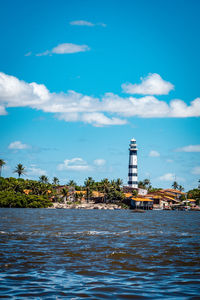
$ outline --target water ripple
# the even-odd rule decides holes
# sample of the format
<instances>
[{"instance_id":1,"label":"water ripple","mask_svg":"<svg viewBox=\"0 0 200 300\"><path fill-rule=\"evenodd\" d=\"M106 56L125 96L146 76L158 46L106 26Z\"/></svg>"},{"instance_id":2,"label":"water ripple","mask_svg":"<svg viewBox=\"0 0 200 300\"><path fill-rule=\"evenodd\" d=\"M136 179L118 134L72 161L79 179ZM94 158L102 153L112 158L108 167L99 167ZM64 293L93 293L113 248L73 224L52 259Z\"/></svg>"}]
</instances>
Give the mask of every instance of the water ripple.
<instances>
[{"instance_id":1,"label":"water ripple","mask_svg":"<svg viewBox=\"0 0 200 300\"><path fill-rule=\"evenodd\" d=\"M199 257L200 249L199 212L168 212L160 211L141 214L133 214L129 211L54 210L40 209L0 209L0 244L1 248L0 259L0 298L5 299L11 297L15 299L29 298L38 299L42 298L47 299L81 299L85 298L100 299L190 299L197 299L200 293L200 266Z\"/></svg>"}]
</instances>

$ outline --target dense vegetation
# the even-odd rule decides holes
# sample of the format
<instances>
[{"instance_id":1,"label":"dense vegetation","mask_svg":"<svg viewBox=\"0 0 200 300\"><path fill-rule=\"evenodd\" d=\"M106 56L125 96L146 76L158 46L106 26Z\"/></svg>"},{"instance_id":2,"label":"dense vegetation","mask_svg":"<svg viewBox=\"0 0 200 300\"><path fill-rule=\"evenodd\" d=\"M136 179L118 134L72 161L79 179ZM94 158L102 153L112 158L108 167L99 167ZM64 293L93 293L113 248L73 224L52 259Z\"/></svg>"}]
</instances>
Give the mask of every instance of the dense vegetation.
<instances>
[{"instance_id":1,"label":"dense vegetation","mask_svg":"<svg viewBox=\"0 0 200 300\"><path fill-rule=\"evenodd\" d=\"M106 178L98 182L95 182L92 177L88 177L84 182L84 186L79 186L72 180L68 181L67 186L59 186L59 179L55 176L50 184L47 175L41 175L38 181L34 180L23 179L19 177L26 174L26 169L22 164L18 164L13 172L18 174L19 178L17 179L12 177L6 178L1 177L2 168L5 164L4 160L0 158L0 207L10 207L39 208L52 206L52 201L57 202L67 202L67 201L73 193L74 200L78 201L84 198L88 201L94 198L93 192L95 191L101 194L99 198L105 203L115 203L125 207L128 203L122 190L122 185L123 183L121 179L113 180L110 181ZM198 205L200 202L200 180L197 188L190 190L187 194L187 198L195 199ZM148 190L148 192L155 192L160 189L153 188L149 179L145 179L138 183L139 188L143 188ZM182 191L185 189L175 181L171 184L173 188ZM69 190L72 186L74 191L79 191L79 193L74 193ZM137 196L137 191L133 191L133 196ZM184 199L186 198L183 194Z\"/></svg>"},{"instance_id":2,"label":"dense vegetation","mask_svg":"<svg viewBox=\"0 0 200 300\"><path fill-rule=\"evenodd\" d=\"M16 207L21 208L19 207L30 208L37 208L48 207L52 205L52 203L49 199L49 196L52 192L52 188L50 184L45 184L37 181L29 180L25 180L20 178L18 179L12 177L6 178L0 177L0 207Z\"/></svg>"},{"instance_id":3,"label":"dense vegetation","mask_svg":"<svg viewBox=\"0 0 200 300\"><path fill-rule=\"evenodd\" d=\"M52 206L52 201L57 202L66 202L71 194L69 187L74 187L75 191L80 191L79 195L75 193L75 201L83 200L83 196L89 202L92 198L94 201L93 194L94 191L101 193L101 200L105 203L115 203L124 206L126 205L125 201L125 197L121 187L123 182L119 179L110 181L108 179L104 179L99 182L95 182L90 176L86 179L83 186L79 186L73 181L71 180L67 183L68 187L61 188L59 192L56 187L60 187L54 182L58 183L59 182L57 178L53 178L53 184L48 183L48 179L45 175L41 175L38 181L19 178L17 179L12 177L8 178L0 177L0 207L37 208L47 207Z\"/></svg>"},{"instance_id":4,"label":"dense vegetation","mask_svg":"<svg viewBox=\"0 0 200 300\"><path fill-rule=\"evenodd\" d=\"M196 204L199 205L200 205L200 188L196 189L194 189L189 191L188 194L188 199L192 199L196 200Z\"/></svg>"}]
</instances>

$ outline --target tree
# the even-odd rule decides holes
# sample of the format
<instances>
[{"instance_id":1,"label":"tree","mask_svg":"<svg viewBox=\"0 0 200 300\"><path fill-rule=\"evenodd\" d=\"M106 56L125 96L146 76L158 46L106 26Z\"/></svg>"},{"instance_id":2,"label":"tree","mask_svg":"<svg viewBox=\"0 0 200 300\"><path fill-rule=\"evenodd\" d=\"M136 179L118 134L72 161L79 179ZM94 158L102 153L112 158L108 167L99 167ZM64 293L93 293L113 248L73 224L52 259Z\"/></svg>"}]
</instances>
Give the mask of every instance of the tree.
<instances>
[{"instance_id":1,"label":"tree","mask_svg":"<svg viewBox=\"0 0 200 300\"><path fill-rule=\"evenodd\" d=\"M51 182L55 185L58 185L59 183L59 179L57 177L53 177L53 182Z\"/></svg>"},{"instance_id":2,"label":"tree","mask_svg":"<svg viewBox=\"0 0 200 300\"><path fill-rule=\"evenodd\" d=\"M104 201L105 203L108 197L109 192L111 189L111 187L113 191L115 188L116 187L113 187L107 178L106 178L102 180L101 183L101 189L104 194Z\"/></svg>"},{"instance_id":3,"label":"tree","mask_svg":"<svg viewBox=\"0 0 200 300\"><path fill-rule=\"evenodd\" d=\"M121 189L122 184L123 186L123 180L122 180L119 178L118 177L116 181L115 182L116 188L119 192Z\"/></svg>"},{"instance_id":4,"label":"tree","mask_svg":"<svg viewBox=\"0 0 200 300\"><path fill-rule=\"evenodd\" d=\"M143 182L144 185L147 189L150 185L150 180L148 179L144 179Z\"/></svg>"},{"instance_id":5,"label":"tree","mask_svg":"<svg viewBox=\"0 0 200 300\"><path fill-rule=\"evenodd\" d=\"M48 184L48 177L45 175L41 175L39 178L39 180L41 183Z\"/></svg>"},{"instance_id":6,"label":"tree","mask_svg":"<svg viewBox=\"0 0 200 300\"><path fill-rule=\"evenodd\" d=\"M77 185L75 181L74 180L70 180L67 184L68 186L72 186L75 187Z\"/></svg>"},{"instance_id":7,"label":"tree","mask_svg":"<svg viewBox=\"0 0 200 300\"><path fill-rule=\"evenodd\" d=\"M138 183L138 187L144 189L145 187L144 182L143 181L139 181Z\"/></svg>"},{"instance_id":8,"label":"tree","mask_svg":"<svg viewBox=\"0 0 200 300\"><path fill-rule=\"evenodd\" d=\"M25 175L25 167L20 163L16 166L16 170L15 168L14 173L17 173L19 177L19 179L21 175Z\"/></svg>"},{"instance_id":9,"label":"tree","mask_svg":"<svg viewBox=\"0 0 200 300\"><path fill-rule=\"evenodd\" d=\"M92 177L88 177L84 182L84 184L86 188L86 196L87 202L88 202L92 194L92 189L94 185L94 179L93 181Z\"/></svg>"},{"instance_id":10,"label":"tree","mask_svg":"<svg viewBox=\"0 0 200 300\"><path fill-rule=\"evenodd\" d=\"M138 193L138 191L137 190L133 190L132 192L132 196L135 197L137 197Z\"/></svg>"},{"instance_id":11,"label":"tree","mask_svg":"<svg viewBox=\"0 0 200 300\"><path fill-rule=\"evenodd\" d=\"M187 196L188 199L195 199L196 200L196 204L198 204L199 206L200 202L200 190L198 189L195 189L188 191Z\"/></svg>"},{"instance_id":12,"label":"tree","mask_svg":"<svg viewBox=\"0 0 200 300\"><path fill-rule=\"evenodd\" d=\"M64 204L66 202L69 195L69 190L67 188L63 188L62 191L62 196L64 197L62 197Z\"/></svg>"},{"instance_id":13,"label":"tree","mask_svg":"<svg viewBox=\"0 0 200 300\"><path fill-rule=\"evenodd\" d=\"M172 186L175 190L178 189L179 186L177 182L175 180L172 185Z\"/></svg>"},{"instance_id":14,"label":"tree","mask_svg":"<svg viewBox=\"0 0 200 300\"><path fill-rule=\"evenodd\" d=\"M198 189L200 189L200 178L198 181L199 185L198 184Z\"/></svg>"},{"instance_id":15,"label":"tree","mask_svg":"<svg viewBox=\"0 0 200 300\"><path fill-rule=\"evenodd\" d=\"M179 185L178 188L178 190L182 191L180 192L184 191L184 187L181 185Z\"/></svg>"},{"instance_id":16,"label":"tree","mask_svg":"<svg viewBox=\"0 0 200 300\"><path fill-rule=\"evenodd\" d=\"M2 159L0 159L0 176L1 178L2 171L2 167L6 164L4 160Z\"/></svg>"}]
</instances>

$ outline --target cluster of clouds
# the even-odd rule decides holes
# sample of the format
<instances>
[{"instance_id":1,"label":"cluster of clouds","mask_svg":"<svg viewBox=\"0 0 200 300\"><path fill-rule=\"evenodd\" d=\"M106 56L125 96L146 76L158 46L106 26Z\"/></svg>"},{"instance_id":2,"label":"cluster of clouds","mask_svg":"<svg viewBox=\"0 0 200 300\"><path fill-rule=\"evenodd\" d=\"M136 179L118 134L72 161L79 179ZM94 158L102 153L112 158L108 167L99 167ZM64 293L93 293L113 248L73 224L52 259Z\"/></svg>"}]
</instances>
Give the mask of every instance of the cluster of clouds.
<instances>
[{"instance_id":1,"label":"cluster of clouds","mask_svg":"<svg viewBox=\"0 0 200 300\"><path fill-rule=\"evenodd\" d=\"M155 74L150 74L145 78L141 78L141 84L135 84L127 83L122 85L122 88L124 92L129 94L152 95L167 95L170 91L174 89L174 85L171 83L167 81L163 80L159 74L153 73Z\"/></svg>"},{"instance_id":2,"label":"cluster of clouds","mask_svg":"<svg viewBox=\"0 0 200 300\"><path fill-rule=\"evenodd\" d=\"M200 151L200 145L188 145L183 147L175 149L176 152L195 153L199 153ZM160 181L166 181L164 182L177 180L180 181L185 181L184 178L180 177L176 177L175 173L169 173L166 173L161 176L157 178ZM200 175L200 166L194 166L190 171L191 174L196 175ZM160 153L159 152L155 150L151 150L148 156L151 157L160 157ZM170 159L165 160L169 163L171 163L174 161Z\"/></svg>"},{"instance_id":3,"label":"cluster of clouds","mask_svg":"<svg viewBox=\"0 0 200 300\"><path fill-rule=\"evenodd\" d=\"M157 98L151 94L166 93L166 88L165 81L157 74L150 74L145 78L142 79L140 84L134 85L136 89L135 93L139 91L145 95L139 98L131 96L122 97L113 93L106 93L100 98L84 95L71 90L59 93L50 93L44 84L37 84L36 82L28 83L10 75L0 72L0 115L7 115L6 108L13 107L28 107L50 113L54 113L57 118L69 122L81 122L90 124L94 126L123 125L127 123L129 117L154 118L173 118L200 117L200 98L197 98L188 105L183 101L178 99L171 100L170 104ZM167 81L168 92L173 89L173 85L170 86ZM122 88L127 92L124 84Z\"/></svg>"},{"instance_id":4,"label":"cluster of clouds","mask_svg":"<svg viewBox=\"0 0 200 300\"><path fill-rule=\"evenodd\" d=\"M93 161L93 164L88 164L84 159L80 158L73 158L71 159L65 159L63 163L62 163L57 166L57 170L62 171L66 170L75 171L90 171L94 170L95 167L101 167L105 165L106 163L107 162L103 159L97 159Z\"/></svg>"},{"instance_id":5,"label":"cluster of clouds","mask_svg":"<svg viewBox=\"0 0 200 300\"><path fill-rule=\"evenodd\" d=\"M74 171L93 171L97 169L101 169L102 167L106 165L106 160L99 158L96 159L90 164L86 161L80 157L76 158L78 157L70 159L65 159L62 163L58 164L57 169L59 171L67 171L65 170ZM15 142L11 142L8 146L8 149L16 151L21 151L26 149L30 149L32 148L30 145L23 143L20 141L13 141ZM27 175L34 176L48 175L46 174L48 173L44 170L39 168L35 165L31 165L27 170Z\"/></svg>"},{"instance_id":6,"label":"cluster of clouds","mask_svg":"<svg viewBox=\"0 0 200 300\"><path fill-rule=\"evenodd\" d=\"M74 172L94 171L98 170L99 172L106 164L106 160L105 160L101 158L96 159L90 164L82 158L78 157L77 157L70 159L66 159L61 163L57 165L57 170L60 171L76 171ZM30 176L36 177L35 176L47 175L47 171L40 168L35 165L31 165L27 170L26 175ZM186 181L181 177L176 177L175 173L172 173L168 172L157 178L159 181L168 182L173 182L171 181L177 180L182 182ZM8 149L12 150L19 151L26 149L31 149L31 146L20 141L13 141L15 142L11 142L8 146ZM187 152L200 152L200 145L190 145L180 148L176 149L176 151ZM191 169L191 174L196 175L200 175L200 166L196 166ZM160 153L159 152L155 150L151 150L149 153L149 157L160 157ZM167 160L171 162L173 161L171 160Z\"/></svg>"},{"instance_id":7,"label":"cluster of clouds","mask_svg":"<svg viewBox=\"0 0 200 300\"><path fill-rule=\"evenodd\" d=\"M90 50L90 47L87 45L80 45L72 43L63 43L61 44L60 44L50 50L46 50L40 53L36 54L36 56L51 56L54 54L69 54L81 52L85 52ZM72 26L83 26L92 27L97 26L106 27L107 25L103 23L94 23L84 20L74 20L76 21L71 21L69 24ZM32 52L30 50L29 52L24 55L27 56L31 56L32 54Z\"/></svg>"}]
</instances>

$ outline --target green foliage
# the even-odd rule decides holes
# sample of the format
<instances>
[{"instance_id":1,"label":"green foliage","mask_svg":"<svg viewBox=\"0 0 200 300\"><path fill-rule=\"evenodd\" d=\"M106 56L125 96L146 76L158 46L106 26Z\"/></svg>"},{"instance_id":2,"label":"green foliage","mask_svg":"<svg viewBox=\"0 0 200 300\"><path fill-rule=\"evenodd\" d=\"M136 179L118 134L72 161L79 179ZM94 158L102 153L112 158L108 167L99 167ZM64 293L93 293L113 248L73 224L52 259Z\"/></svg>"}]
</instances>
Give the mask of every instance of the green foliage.
<instances>
[{"instance_id":1,"label":"green foliage","mask_svg":"<svg viewBox=\"0 0 200 300\"><path fill-rule=\"evenodd\" d=\"M77 186L76 182L74 180L70 180L67 184L69 186L73 186L73 187Z\"/></svg>"},{"instance_id":2,"label":"green foliage","mask_svg":"<svg viewBox=\"0 0 200 300\"><path fill-rule=\"evenodd\" d=\"M48 177L46 175L42 175L39 177L39 181L42 183L48 184Z\"/></svg>"},{"instance_id":3,"label":"green foliage","mask_svg":"<svg viewBox=\"0 0 200 300\"><path fill-rule=\"evenodd\" d=\"M184 194L182 195L181 195L179 199L182 201L186 200L186 198Z\"/></svg>"},{"instance_id":4,"label":"green foliage","mask_svg":"<svg viewBox=\"0 0 200 300\"><path fill-rule=\"evenodd\" d=\"M138 187L142 189L148 189L148 190L152 188L151 185L151 183L149 179L144 179L143 181L139 181L138 183Z\"/></svg>"},{"instance_id":5,"label":"green foliage","mask_svg":"<svg viewBox=\"0 0 200 300\"><path fill-rule=\"evenodd\" d=\"M16 167L14 171L14 173L17 173L20 178L21 175L25 175L25 168L20 162Z\"/></svg>"},{"instance_id":6,"label":"green foliage","mask_svg":"<svg viewBox=\"0 0 200 300\"><path fill-rule=\"evenodd\" d=\"M106 202L110 203L114 203L118 204L122 203L125 198L124 193L121 191L117 191L119 190L113 189L111 188L107 193L106 198Z\"/></svg>"},{"instance_id":7,"label":"green foliage","mask_svg":"<svg viewBox=\"0 0 200 300\"><path fill-rule=\"evenodd\" d=\"M187 196L188 199L192 199L196 200L196 204L198 204L199 206L200 202L200 190L198 189L195 189L188 191Z\"/></svg>"},{"instance_id":8,"label":"green foliage","mask_svg":"<svg viewBox=\"0 0 200 300\"><path fill-rule=\"evenodd\" d=\"M47 207L52 206L52 204L48 199L47 197L35 195L30 195L22 194L18 192L10 191L0 191L0 207L4 207L21 208L43 208Z\"/></svg>"},{"instance_id":9,"label":"green foliage","mask_svg":"<svg viewBox=\"0 0 200 300\"><path fill-rule=\"evenodd\" d=\"M6 178L0 177L0 207L22 207L26 208L29 207L31 208L48 207L52 205L51 201L48 199L49 191L52 191L50 186L36 181L30 180L25 180L20 178L18 179L12 177Z\"/></svg>"},{"instance_id":10,"label":"green foliage","mask_svg":"<svg viewBox=\"0 0 200 300\"><path fill-rule=\"evenodd\" d=\"M135 197L138 195L138 191L137 190L133 190L132 192L132 196Z\"/></svg>"},{"instance_id":11,"label":"green foliage","mask_svg":"<svg viewBox=\"0 0 200 300\"><path fill-rule=\"evenodd\" d=\"M148 193L157 192L163 189L159 188L153 188L151 187L148 191Z\"/></svg>"},{"instance_id":12,"label":"green foliage","mask_svg":"<svg viewBox=\"0 0 200 300\"><path fill-rule=\"evenodd\" d=\"M177 182L175 180L172 185L172 188L176 190L176 188L177 190L179 186Z\"/></svg>"},{"instance_id":13,"label":"green foliage","mask_svg":"<svg viewBox=\"0 0 200 300\"><path fill-rule=\"evenodd\" d=\"M52 185L53 184L54 185L58 185L59 183L59 179L57 177L53 177Z\"/></svg>"}]
</instances>

